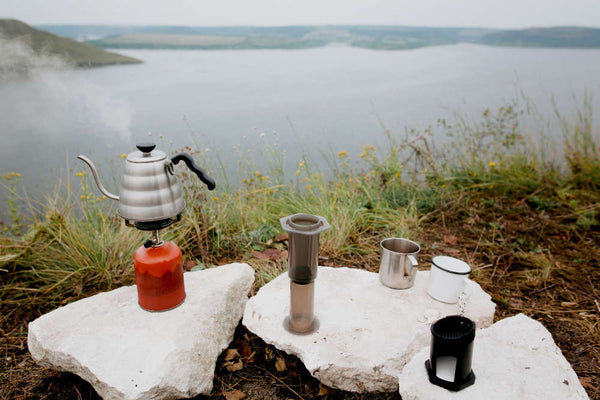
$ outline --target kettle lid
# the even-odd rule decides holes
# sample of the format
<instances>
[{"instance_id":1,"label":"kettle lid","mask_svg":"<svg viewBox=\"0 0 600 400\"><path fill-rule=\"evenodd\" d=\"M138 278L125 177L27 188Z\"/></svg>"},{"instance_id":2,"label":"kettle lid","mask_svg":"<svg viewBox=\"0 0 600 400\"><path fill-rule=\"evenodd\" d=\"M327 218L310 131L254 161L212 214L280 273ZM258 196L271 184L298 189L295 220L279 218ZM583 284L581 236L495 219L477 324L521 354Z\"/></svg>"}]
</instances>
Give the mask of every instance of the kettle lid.
<instances>
[{"instance_id":1,"label":"kettle lid","mask_svg":"<svg viewBox=\"0 0 600 400\"><path fill-rule=\"evenodd\" d=\"M127 161L137 163L146 163L160 161L166 159L166 152L159 150L155 150L156 144L151 142L144 142L136 145L138 150L128 154L126 158Z\"/></svg>"}]
</instances>

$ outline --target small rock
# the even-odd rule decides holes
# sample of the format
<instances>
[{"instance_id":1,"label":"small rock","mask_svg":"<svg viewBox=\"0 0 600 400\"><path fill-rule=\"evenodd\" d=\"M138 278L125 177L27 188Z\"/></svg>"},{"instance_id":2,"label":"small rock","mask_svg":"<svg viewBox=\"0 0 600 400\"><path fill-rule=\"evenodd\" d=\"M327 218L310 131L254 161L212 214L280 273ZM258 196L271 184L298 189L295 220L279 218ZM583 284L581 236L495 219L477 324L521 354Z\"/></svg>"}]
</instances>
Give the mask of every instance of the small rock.
<instances>
[{"instance_id":1,"label":"small rock","mask_svg":"<svg viewBox=\"0 0 600 400\"><path fill-rule=\"evenodd\" d=\"M452 392L429 383L428 377L424 364L429 357L429 347L422 349L404 368L399 376L399 392L403 400L453 399L468 400L484 399L489 400L513 399L526 400L551 399L562 400L588 399L588 396L570 365L554 342L551 335L542 324L522 314L499 321L489 328L476 331L473 352L472 369L476 378L475 383L459 392Z\"/></svg>"},{"instance_id":2,"label":"small rock","mask_svg":"<svg viewBox=\"0 0 600 400\"><path fill-rule=\"evenodd\" d=\"M396 290L385 287L379 281L378 274L358 269L319 267L315 287L315 313L320 325L316 332L306 335L294 335L283 328L283 320L289 315L290 281L286 272L261 288L257 294L248 301L242 323L251 331L276 348L299 357L312 375L328 387L357 392L393 391L398 389L397 375L414 354L429 343L431 323L444 316L458 313L458 305L441 303L430 297L426 292L429 271L418 271L414 287L403 290ZM467 300L465 312L467 316L476 321L478 327L488 326L492 324L495 306L490 297L472 280L472 294Z\"/></svg>"},{"instance_id":3,"label":"small rock","mask_svg":"<svg viewBox=\"0 0 600 400\"><path fill-rule=\"evenodd\" d=\"M156 400L185 398L211 393L216 362L219 355L230 343L245 306L248 292L254 280L254 270L246 264L232 264L184 274L187 298L178 308L163 312L146 312L137 305L137 290L135 286L124 287L80 300L46 314L29 324L28 346L34 360L42 366L76 374L90 383L102 398L132 400L151 399Z\"/></svg>"}]
</instances>

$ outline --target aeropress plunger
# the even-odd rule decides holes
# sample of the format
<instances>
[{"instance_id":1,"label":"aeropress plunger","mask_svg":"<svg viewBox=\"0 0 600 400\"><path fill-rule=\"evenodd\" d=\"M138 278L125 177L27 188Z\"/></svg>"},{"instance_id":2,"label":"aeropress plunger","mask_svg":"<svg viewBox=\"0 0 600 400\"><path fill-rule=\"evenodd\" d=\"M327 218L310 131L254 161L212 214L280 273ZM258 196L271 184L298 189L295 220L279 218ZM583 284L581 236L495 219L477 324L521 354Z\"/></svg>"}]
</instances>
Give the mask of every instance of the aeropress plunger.
<instances>
[{"instance_id":1,"label":"aeropress plunger","mask_svg":"<svg viewBox=\"0 0 600 400\"><path fill-rule=\"evenodd\" d=\"M289 237L288 264L288 275L290 279L290 314L284 321L284 327L292 333L307 334L315 331L318 327L318 321L314 314L314 281L317 274L318 260L319 234L329 229L329 224L323 217L306 214L295 214L280 219L281 227L287 232Z\"/></svg>"}]
</instances>

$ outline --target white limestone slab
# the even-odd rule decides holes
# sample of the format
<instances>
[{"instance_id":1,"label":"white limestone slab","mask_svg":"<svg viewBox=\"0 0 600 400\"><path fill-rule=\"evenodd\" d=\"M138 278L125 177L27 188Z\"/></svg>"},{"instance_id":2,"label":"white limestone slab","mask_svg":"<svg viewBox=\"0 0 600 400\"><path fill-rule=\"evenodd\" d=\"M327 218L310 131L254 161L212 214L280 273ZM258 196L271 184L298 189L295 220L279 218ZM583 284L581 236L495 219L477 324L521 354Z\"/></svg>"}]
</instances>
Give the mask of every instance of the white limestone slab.
<instances>
[{"instance_id":1,"label":"white limestone slab","mask_svg":"<svg viewBox=\"0 0 600 400\"><path fill-rule=\"evenodd\" d=\"M328 386L354 392L393 391L398 390L397 375L416 352L429 343L431 323L444 316L458 314L458 305L441 303L430 297L426 292L429 271L418 271L414 287L400 291L381 285L376 273L356 269L319 267L315 287L315 312L320 324L318 330L308 335L295 335L285 330L282 324L289 311L289 279L286 272L260 289L256 296L248 301L242 322L248 329L279 349L299 357L312 375ZM495 305L477 283L470 281L472 292L466 304L466 316L476 321L478 328L492 325Z\"/></svg>"},{"instance_id":2,"label":"white limestone slab","mask_svg":"<svg viewBox=\"0 0 600 400\"><path fill-rule=\"evenodd\" d=\"M178 308L164 312L150 312L142 310L137 303L137 290L135 286L124 287L74 302L42 316L29 324L28 347L35 361L43 366L76 374L89 382L103 399L149 399L153 400L187 398L202 394L209 394L212 389L216 359L232 340L235 329L242 315L249 290L254 280L254 270L246 264L232 264L200 271L184 273L187 298Z\"/></svg>"},{"instance_id":3,"label":"white limestone slab","mask_svg":"<svg viewBox=\"0 0 600 400\"><path fill-rule=\"evenodd\" d=\"M403 400L426 400L433 399L456 400L498 400L502 399L537 400L564 400L589 399L576 374L555 343L551 335L542 324L520 313L519 315L502 320L485 329L476 331L473 352L472 369L476 377L474 385L457 392L451 392L429 383L428 377L424 364L429 357L429 346L421 350L405 367L399 377L399 391Z\"/></svg>"}]
</instances>

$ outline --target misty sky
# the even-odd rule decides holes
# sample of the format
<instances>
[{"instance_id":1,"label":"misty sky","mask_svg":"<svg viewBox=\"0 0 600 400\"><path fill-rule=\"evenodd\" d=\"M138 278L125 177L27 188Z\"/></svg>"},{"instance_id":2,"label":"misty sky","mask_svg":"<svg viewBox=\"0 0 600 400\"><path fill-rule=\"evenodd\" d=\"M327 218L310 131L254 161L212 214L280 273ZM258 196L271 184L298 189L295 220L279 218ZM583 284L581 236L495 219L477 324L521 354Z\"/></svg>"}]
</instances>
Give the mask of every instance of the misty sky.
<instances>
[{"instance_id":1,"label":"misty sky","mask_svg":"<svg viewBox=\"0 0 600 400\"><path fill-rule=\"evenodd\" d=\"M208 0L0 0L0 17L20 19L29 24L126 24L143 25L147 24L204 26L227 25L287 25L310 24L373 24L427 26L475 26L501 28L521 28L535 26L575 25L580 26L600 27L600 0Z\"/></svg>"}]
</instances>

